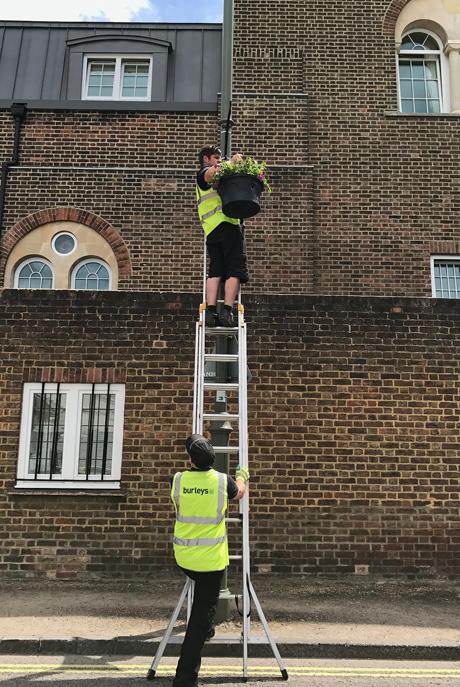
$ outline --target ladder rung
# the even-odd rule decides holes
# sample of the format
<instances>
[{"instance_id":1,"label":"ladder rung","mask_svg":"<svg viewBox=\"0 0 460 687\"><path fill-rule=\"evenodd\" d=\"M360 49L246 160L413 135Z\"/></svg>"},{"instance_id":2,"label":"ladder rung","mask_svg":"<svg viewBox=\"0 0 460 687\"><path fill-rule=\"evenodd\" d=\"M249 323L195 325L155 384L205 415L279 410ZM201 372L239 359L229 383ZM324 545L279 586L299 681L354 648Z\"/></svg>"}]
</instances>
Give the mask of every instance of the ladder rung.
<instances>
[{"instance_id":1,"label":"ladder rung","mask_svg":"<svg viewBox=\"0 0 460 687\"><path fill-rule=\"evenodd\" d=\"M235 446L213 446L214 451L215 453L224 454L226 453L231 454L238 454L239 452L239 447Z\"/></svg>"},{"instance_id":2,"label":"ladder rung","mask_svg":"<svg viewBox=\"0 0 460 687\"><path fill-rule=\"evenodd\" d=\"M239 636L228 636L224 635L219 637L214 637L208 641L208 643L221 644L227 645L232 644L232 645L239 644L243 644L243 633ZM270 640L264 636L255 636L251 635L247 640L247 645L264 645L271 644ZM182 635L179 639L183 640Z\"/></svg>"},{"instance_id":3,"label":"ladder rung","mask_svg":"<svg viewBox=\"0 0 460 687\"><path fill-rule=\"evenodd\" d=\"M206 334L224 335L222 334L234 334L238 331L238 327L237 326L233 327L221 327L217 327L205 328Z\"/></svg>"},{"instance_id":4,"label":"ladder rung","mask_svg":"<svg viewBox=\"0 0 460 687\"><path fill-rule=\"evenodd\" d=\"M229 558L229 560L242 560L242 555L230 555Z\"/></svg>"},{"instance_id":5,"label":"ladder rung","mask_svg":"<svg viewBox=\"0 0 460 687\"><path fill-rule=\"evenodd\" d=\"M233 523L240 523L243 521L239 518L233 518L229 517L231 518L226 518L226 522Z\"/></svg>"},{"instance_id":6,"label":"ladder rung","mask_svg":"<svg viewBox=\"0 0 460 687\"><path fill-rule=\"evenodd\" d=\"M205 354L205 361L222 362L238 362L239 355L235 354L219 354L214 353L210 354Z\"/></svg>"},{"instance_id":7,"label":"ladder rung","mask_svg":"<svg viewBox=\"0 0 460 687\"><path fill-rule=\"evenodd\" d=\"M230 420L239 421L239 414L221 413L203 413L203 419L213 421Z\"/></svg>"},{"instance_id":8,"label":"ladder rung","mask_svg":"<svg viewBox=\"0 0 460 687\"><path fill-rule=\"evenodd\" d=\"M205 389L214 390L239 390L239 383L231 383L207 382L205 381L203 385Z\"/></svg>"},{"instance_id":9,"label":"ladder rung","mask_svg":"<svg viewBox=\"0 0 460 687\"><path fill-rule=\"evenodd\" d=\"M223 644L225 645L230 644L234 645L243 643L243 636L231 635L224 635L219 637L214 637L206 642L208 644ZM248 645L270 644L270 641L264 636L257 636L251 635L247 640ZM184 635L172 634L168 640L168 644L182 644L184 639Z\"/></svg>"}]
</instances>

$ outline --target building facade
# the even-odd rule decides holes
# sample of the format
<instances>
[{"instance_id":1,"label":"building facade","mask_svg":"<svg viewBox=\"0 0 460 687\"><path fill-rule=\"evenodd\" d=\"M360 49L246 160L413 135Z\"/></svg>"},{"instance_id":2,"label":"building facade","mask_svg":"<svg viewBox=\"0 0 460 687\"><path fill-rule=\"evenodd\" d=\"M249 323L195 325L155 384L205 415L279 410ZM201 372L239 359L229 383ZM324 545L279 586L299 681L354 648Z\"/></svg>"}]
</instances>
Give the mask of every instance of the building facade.
<instances>
[{"instance_id":1,"label":"building facade","mask_svg":"<svg viewBox=\"0 0 460 687\"><path fill-rule=\"evenodd\" d=\"M244 290L248 324L252 561L258 572L304 574L459 575L459 450L460 236L459 231L460 1L406 0L336 3L319 0L235 0L233 148L269 162L273 194L263 197L263 212L247 224L246 240L252 278ZM149 575L172 567L169 477L184 465L183 439L191 427L194 320L200 299L203 242L194 207L194 179L199 148L219 137L221 27L217 25L1 23L0 28L0 152L2 163L0 207L0 310L1 391L0 500L2 507L0 574L59 576Z\"/></svg>"}]
</instances>

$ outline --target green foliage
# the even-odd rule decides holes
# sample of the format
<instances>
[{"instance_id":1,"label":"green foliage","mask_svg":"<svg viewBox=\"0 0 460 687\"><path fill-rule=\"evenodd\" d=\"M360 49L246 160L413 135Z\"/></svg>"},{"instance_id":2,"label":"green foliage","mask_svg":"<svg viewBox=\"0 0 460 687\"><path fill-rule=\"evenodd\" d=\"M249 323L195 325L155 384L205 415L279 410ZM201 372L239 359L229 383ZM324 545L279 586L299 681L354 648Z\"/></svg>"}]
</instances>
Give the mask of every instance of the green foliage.
<instances>
[{"instance_id":1,"label":"green foliage","mask_svg":"<svg viewBox=\"0 0 460 687\"><path fill-rule=\"evenodd\" d=\"M240 160L232 161L224 161L220 163L219 169L214 177L214 185L217 185L221 178L237 174L247 174L255 176L262 182L265 189L270 193L272 192L269 182L269 172L265 162L258 162L253 158L249 156Z\"/></svg>"}]
</instances>

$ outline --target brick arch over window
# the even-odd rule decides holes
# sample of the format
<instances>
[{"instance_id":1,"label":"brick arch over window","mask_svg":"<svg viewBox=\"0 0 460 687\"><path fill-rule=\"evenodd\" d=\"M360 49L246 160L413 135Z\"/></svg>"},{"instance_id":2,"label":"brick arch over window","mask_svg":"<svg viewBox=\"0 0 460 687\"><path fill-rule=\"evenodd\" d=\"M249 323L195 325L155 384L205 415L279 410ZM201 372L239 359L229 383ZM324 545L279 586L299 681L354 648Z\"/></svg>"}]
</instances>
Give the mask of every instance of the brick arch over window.
<instances>
[{"instance_id":1,"label":"brick arch over window","mask_svg":"<svg viewBox=\"0 0 460 687\"><path fill-rule=\"evenodd\" d=\"M411 0L391 0L386 12L383 23L383 31L385 35L394 35L395 28L396 22L400 14L403 9Z\"/></svg>"},{"instance_id":2,"label":"brick arch over window","mask_svg":"<svg viewBox=\"0 0 460 687\"><path fill-rule=\"evenodd\" d=\"M131 260L126 244L117 230L101 217L90 212L75 208L67 207L59 207L38 211L23 218L7 231L3 237L0 258L0 272L3 274L9 254L18 241L31 231L45 224L53 222L66 221L78 223L91 228L103 237L111 247L117 261L120 278L131 276L132 270Z\"/></svg>"}]
</instances>

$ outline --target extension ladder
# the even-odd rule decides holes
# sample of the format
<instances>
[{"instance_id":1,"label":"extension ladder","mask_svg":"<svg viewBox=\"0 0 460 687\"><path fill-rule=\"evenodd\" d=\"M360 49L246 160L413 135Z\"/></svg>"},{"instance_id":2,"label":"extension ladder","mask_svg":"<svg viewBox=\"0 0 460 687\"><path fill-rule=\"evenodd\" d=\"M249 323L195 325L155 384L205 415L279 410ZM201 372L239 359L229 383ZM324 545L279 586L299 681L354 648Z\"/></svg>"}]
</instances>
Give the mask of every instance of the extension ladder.
<instances>
[{"instance_id":1,"label":"extension ladder","mask_svg":"<svg viewBox=\"0 0 460 687\"><path fill-rule=\"evenodd\" d=\"M193 433L202 434L206 424L213 421L236 422L238 429L238 444L230 446L214 446L215 454L235 455L241 467L248 467L247 373L246 326L240 291L237 302L237 326L230 328L221 327L205 328L206 290L206 248L205 246L203 272L203 302L200 306L198 320L196 324L195 363L193 411ZM282 679L287 680L288 676L276 644L272 638L268 624L250 579L249 508L248 483L245 495L239 502L239 518L226 517L227 523L239 523L242 528L242 555L229 555L230 560L242 560L242 612L243 624L241 637L222 639L215 636L209 643L241 644L243 649L243 678L246 682L248 675L248 645L253 644L269 644L280 668ZM147 675L147 679L152 680L168 643L181 643L183 638L173 634L177 618L187 598L187 622L190 615L193 598L193 581L187 578L176 606ZM205 391L228 392L237 392L238 413L206 412ZM206 363L238 363L238 382L207 381L205 370ZM209 352L208 340L216 342L220 337L237 337L237 353ZM251 606L253 602L266 637L251 637ZM221 347L215 345L216 352Z\"/></svg>"}]
</instances>

